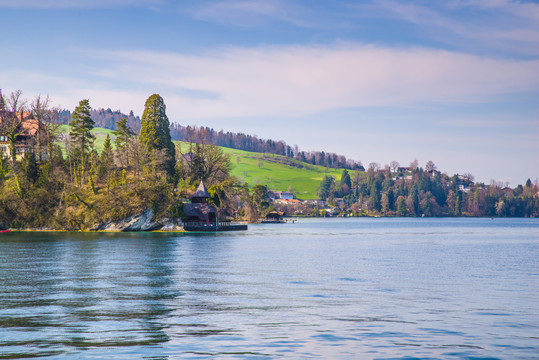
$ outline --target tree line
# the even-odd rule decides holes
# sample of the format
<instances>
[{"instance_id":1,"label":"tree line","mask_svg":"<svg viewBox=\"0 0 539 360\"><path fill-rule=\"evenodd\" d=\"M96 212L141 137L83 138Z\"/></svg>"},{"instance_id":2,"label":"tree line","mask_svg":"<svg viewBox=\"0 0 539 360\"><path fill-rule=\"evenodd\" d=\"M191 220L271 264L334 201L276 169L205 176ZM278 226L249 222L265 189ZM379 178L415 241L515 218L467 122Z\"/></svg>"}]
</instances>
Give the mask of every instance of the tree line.
<instances>
[{"instance_id":1,"label":"tree line","mask_svg":"<svg viewBox=\"0 0 539 360\"><path fill-rule=\"evenodd\" d=\"M384 170L375 164L371 164L366 172L350 174L345 168L339 182L333 176L325 176L321 182L318 193L321 199L336 207L338 212L345 214L363 215L361 214L400 216L466 216L535 217L539 216L539 185L528 179L525 184L510 189L506 184L494 182L488 185L474 182L473 176L469 174L451 176L437 171L432 160L428 162L424 169L418 166L416 160L403 174L398 165L394 166L386 166Z\"/></svg>"}]
</instances>

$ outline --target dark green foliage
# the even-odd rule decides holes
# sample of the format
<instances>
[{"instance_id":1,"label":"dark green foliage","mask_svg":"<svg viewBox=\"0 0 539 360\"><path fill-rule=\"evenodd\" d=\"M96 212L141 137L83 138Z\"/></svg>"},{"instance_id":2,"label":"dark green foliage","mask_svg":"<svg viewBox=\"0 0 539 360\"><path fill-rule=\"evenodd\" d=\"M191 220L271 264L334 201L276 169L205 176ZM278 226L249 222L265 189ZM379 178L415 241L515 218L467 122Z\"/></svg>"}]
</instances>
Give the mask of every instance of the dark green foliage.
<instances>
[{"instance_id":1,"label":"dark green foliage","mask_svg":"<svg viewBox=\"0 0 539 360\"><path fill-rule=\"evenodd\" d=\"M21 170L25 177L27 181L33 184L38 180L39 175L39 171L35 155L34 153L26 153L21 163Z\"/></svg>"},{"instance_id":2,"label":"dark green foliage","mask_svg":"<svg viewBox=\"0 0 539 360\"><path fill-rule=\"evenodd\" d=\"M352 187L352 182L349 173L346 169L344 169L341 178L340 186L341 186L342 195L349 195L351 191Z\"/></svg>"},{"instance_id":3,"label":"dark green foliage","mask_svg":"<svg viewBox=\"0 0 539 360\"><path fill-rule=\"evenodd\" d=\"M375 182L373 182L371 186L370 192L369 211L380 211L381 207L381 202L380 204L381 196L379 190L378 190Z\"/></svg>"},{"instance_id":4,"label":"dark green foliage","mask_svg":"<svg viewBox=\"0 0 539 360\"><path fill-rule=\"evenodd\" d=\"M72 115L72 120L69 125L70 127L70 133L69 133L72 142L82 156L85 156L92 146L95 137L91 132L95 124L90 115L90 109L89 100L81 100L78 107L75 110Z\"/></svg>"},{"instance_id":5,"label":"dark green foliage","mask_svg":"<svg viewBox=\"0 0 539 360\"><path fill-rule=\"evenodd\" d=\"M331 195L332 197L332 190L334 190L335 186L335 180L333 176L325 175L318 190L318 194L320 199L323 200L327 200Z\"/></svg>"},{"instance_id":6,"label":"dark green foliage","mask_svg":"<svg viewBox=\"0 0 539 360\"><path fill-rule=\"evenodd\" d=\"M157 150L165 150L165 158L162 164L162 168L167 174L169 178L173 179L175 170L175 147L171 139L170 132L170 124L166 112L166 107L162 98L157 93L148 98L145 104L145 109L141 121L141 129L139 135L139 142L147 149L148 153Z\"/></svg>"},{"instance_id":7,"label":"dark green foliage","mask_svg":"<svg viewBox=\"0 0 539 360\"><path fill-rule=\"evenodd\" d=\"M73 120L69 123L70 131L71 144L74 151L73 157L75 161L79 186L85 182L85 175L88 165L88 154L92 148L94 143L95 137L91 132L95 124L90 115L90 109L89 100L81 100L78 107L75 110L72 115Z\"/></svg>"},{"instance_id":8,"label":"dark green foliage","mask_svg":"<svg viewBox=\"0 0 539 360\"><path fill-rule=\"evenodd\" d=\"M407 210L404 198L403 196L400 196L397 201L397 205L396 208L397 208L396 212L397 216L406 216L407 214Z\"/></svg>"},{"instance_id":9,"label":"dark green foliage","mask_svg":"<svg viewBox=\"0 0 539 360\"><path fill-rule=\"evenodd\" d=\"M7 174L9 170L9 168L7 158L6 158L2 155L4 154L0 152L0 181L4 180L4 179Z\"/></svg>"},{"instance_id":10,"label":"dark green foliage","mask_svg":"<svg viewBox=\"0 0 539 360\"><path fill-rule=\"evenodd\" d=\"M111 180L111 174L114 169L114 154L112 148L110 136L109 137L108 133L104 143L103 150L99 159L98 176L106 180L107 186L107 190L110 190Z\"/></svg>"}]
</instances>

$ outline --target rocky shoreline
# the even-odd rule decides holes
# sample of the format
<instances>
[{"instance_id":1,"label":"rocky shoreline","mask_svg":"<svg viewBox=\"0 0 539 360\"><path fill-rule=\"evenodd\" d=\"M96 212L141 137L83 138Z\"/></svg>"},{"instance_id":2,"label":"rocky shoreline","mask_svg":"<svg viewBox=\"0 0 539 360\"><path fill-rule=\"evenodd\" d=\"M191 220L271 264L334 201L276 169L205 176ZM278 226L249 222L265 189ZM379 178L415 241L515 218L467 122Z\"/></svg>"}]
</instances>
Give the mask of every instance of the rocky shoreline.
<instances>
[{"instance_id":1,"label":"rocky shoreline","mask_svg":"<svg viewBox=\"0 0 539 360\"><path fill-rule=\"evenodd\" d=\"M130 216L122 220L106 222L96 224L87 230L89 231L118 232L158 231L185 231L181 219L173 218L154 219L154 213L152 209L148 209L139 214ZM50 228L20 229L9 229L5 227L4 228L0 222L0 230L11 230L34 231L81 231L78 229L63 229L59 230Z\"/></svg>"}]
</instances>

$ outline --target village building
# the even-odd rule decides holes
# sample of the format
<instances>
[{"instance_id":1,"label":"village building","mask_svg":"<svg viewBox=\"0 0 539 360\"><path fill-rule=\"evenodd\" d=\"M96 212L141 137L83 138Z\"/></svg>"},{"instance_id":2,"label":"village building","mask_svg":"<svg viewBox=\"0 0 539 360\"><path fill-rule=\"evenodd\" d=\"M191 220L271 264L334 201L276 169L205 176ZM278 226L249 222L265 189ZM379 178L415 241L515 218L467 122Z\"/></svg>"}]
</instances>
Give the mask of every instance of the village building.
<instances>
[{"instance_id":1,"label":"village building","mask_svg":"<svg viewBox=\"0 0 539 360\"><path fill-rule=\"evenodd\" d=\"M393 180L412 180L413 178L412 174L413 170L411 167L398 167L396 173L396 174L393 178Z\"/></svg>"},{"instance_id":2,"label":"village building","mask_svg":"<svg viewBox=\"0 0 539 360\"><path fill-rule=\"evenodd\" d=\"M280 191L269 191L268 194L269 198L274 201L281 200L286 200L284 201L290 200L294 200L294 196L292 192Z\"/></svg>"},{"instance_id":3,"label":"village building","mask_svg":"<svg viewBox=\"0 0 539 360\"><path fill-rule=\"evenodd\" d=\"M205 232L212 231L230 231L247 230L248 226L246 224L227 222L220 222L217 218L217 211L215 207L207 202L210 196L202 180L196 191L189 197L190 203L184 204L184 215L185 213L184 230L189 231Z\"/></svg>"},{"instance_id":4,"label":"village building","mask_svg":"<svg viewBox=\"0 0 539 360\"><path fill-rule=\"evenodd\" d=\"M211 197L210 196L202 180L196 191L189 198L191 202L184 205L184 211L186 218L186 223L195 223L200 225L204 225L208 226L216 223L216 209L212 206L207 203L207 199Z\"/></svg>"},{"instance_id":5,"label":"village building","mask_svg":"<svg viewBox=\"0 0 539 360\"><path fill-rule=\"evenodd\" d=\"M297 204L301 203L301 200L295 199L275 199L274 202L280 204Z\"/></svg>"},{"instance_id":6,"label":"village building","mask_svg":"<svg viewBox=\"0 0 539 360\"><path fill-rule=\"evenodd\" d=\"M34 119L31 112L25 112L21 110L21 112L16 114L5 109L5 104L0 88L0 156L7 158L11 157L10 142L5 128L9 119L14 119L16 123L16 129L14 129L18 134L15 141L15 148L16 160L22 160L26 153L36 153L36 142L39 130L40 124L38 120ZM42 153L42 157L46 155Z\"/></svg>"}]
</instances>

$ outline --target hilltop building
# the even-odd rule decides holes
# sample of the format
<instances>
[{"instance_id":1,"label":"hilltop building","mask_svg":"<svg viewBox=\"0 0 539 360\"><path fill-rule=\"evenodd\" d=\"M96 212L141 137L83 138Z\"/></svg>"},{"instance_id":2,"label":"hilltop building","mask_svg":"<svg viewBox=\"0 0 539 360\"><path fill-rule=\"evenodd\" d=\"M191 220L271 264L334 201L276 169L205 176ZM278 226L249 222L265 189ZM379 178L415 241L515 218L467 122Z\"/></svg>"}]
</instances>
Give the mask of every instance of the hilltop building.
<instances>
[{"instance_id":1,"label":"hilltop building","mask_svg":"<svg viewBox=\"0 0 539 360\"><path fill-rule=\"evenodd\" d=\"M34 119L31 112L24 112L22 109L20 113L15 113L5 109L5 102L0 88L0 156L9 157L11 156L10 144L6 127L8 126L8 122L14 121L15 128L11 129L18 133L15 143L16 160L20 160L24 157L26 153L32 152L35 153L36 149L35 147L37 138L39 132L40 124L38 120Z\"/></svg>"}]
</instances>

